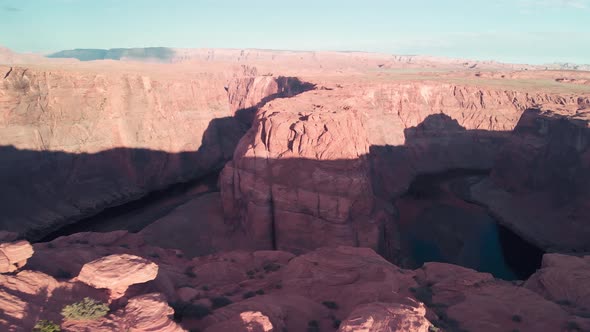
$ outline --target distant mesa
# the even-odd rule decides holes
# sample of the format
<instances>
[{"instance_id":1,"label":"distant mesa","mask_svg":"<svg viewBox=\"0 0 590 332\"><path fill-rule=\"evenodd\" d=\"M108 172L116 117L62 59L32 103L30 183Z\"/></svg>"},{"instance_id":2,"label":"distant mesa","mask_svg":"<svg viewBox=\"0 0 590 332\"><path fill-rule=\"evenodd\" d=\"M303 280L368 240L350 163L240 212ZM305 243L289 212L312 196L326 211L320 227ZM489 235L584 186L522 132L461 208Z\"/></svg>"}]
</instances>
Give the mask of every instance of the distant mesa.
<instances>
[{"instance_id":1,"label":"distant mesa","mask_svg":"<svg viewBox=\"0 0 590 332\"><path fill-rule=\"evenodd\" d=\"M105 60L120 60L125 58L143 60L153 59L163 61L170 62L176 53L173 49L164 47L149 47L147 48L126 48L102 49L80 49L66 50L48 55L46 56L50 58L74 58L82 61Z\"/></svg>"}]
</instances>

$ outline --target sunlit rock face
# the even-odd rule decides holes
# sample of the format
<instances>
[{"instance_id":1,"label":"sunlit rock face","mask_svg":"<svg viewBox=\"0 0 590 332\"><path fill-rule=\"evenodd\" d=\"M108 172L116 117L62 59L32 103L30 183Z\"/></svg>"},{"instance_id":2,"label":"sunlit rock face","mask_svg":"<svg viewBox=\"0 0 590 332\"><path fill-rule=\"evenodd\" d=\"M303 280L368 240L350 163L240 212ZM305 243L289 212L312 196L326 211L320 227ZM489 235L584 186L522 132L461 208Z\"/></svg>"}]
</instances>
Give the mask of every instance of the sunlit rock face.
<instances>
[{"instance_id":1,"label":"sunlit rock face","mask_svg":"<svg viewBox=\"0 0 590 332\"><path fill-rule=\"evenodd\" d=\"M251 107L268 95L276 94L285 88L276 77L263 77L259 79L228 67L198 69L179 66L124 64L111 66L91 64L63 66L0 67L3 79L0 83L0 154L0 179L2 183L0 225L3 229L17 232L32 239L38 239L53 229L110 206L126 202L171 184L197 178L218 170L230 159L237 143L248 127L235 120L236 107ZM248 81L247 88L234 90L228 101L227 86L240 86L239 81Z\"/></svg>"},{"instance_id":2,"label":"sunlit rock face","mask_svg":"<svg viewBox=\"0 0 590 332\"><path fill-rule=\"evenodd\" d=\"M440 83L383 83L344 81L348 84L330 84L323 82L320 88L291 98L271 101L258 111L252 127L240 141L233 158L221 174L220 182L224 211L227 219L251 239L257 248L277 248L301 253L324 245L344 244L372 247L387 257L394 258L399 248L399 232L392 203L407 191L414 178L419 175L457 169L489 170L494 166L496 158L509 138L525 109L533 106L554 107L568 111L579 108L579 99L572 95L540 92L534 93Z\"/></svg>"}]
</instances>

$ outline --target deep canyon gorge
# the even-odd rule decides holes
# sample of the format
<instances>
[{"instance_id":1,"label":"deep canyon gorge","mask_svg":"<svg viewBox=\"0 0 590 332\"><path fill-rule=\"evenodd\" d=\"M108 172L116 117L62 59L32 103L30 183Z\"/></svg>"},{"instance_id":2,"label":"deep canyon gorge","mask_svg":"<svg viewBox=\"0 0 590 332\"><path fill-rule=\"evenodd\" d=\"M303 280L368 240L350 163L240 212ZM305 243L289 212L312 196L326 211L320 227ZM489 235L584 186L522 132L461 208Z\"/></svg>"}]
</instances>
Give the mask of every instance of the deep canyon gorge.
<instances>
[{"instance_id":1,"label":"deep canyon gorge","mask_svg":"<svg viewBox=\"0 0 590 332\"><path fill-rule=\"evenodd\" d=\"M171 63L148 63L140 59L88 61L20 58L14 53L0 61L0 167L0 266L6 265L0 279L0 326L11 331L29 331L41 318L59 322L65 331L385 331L590 331L590 85L569 83L590 77L588 72L546 70L530 67L356 53L237 50L169 50L165 52ZM64 304L89 296L109 302L109 315L90 323L62 321L59 313Z\"/></svg>"}]
</instances>

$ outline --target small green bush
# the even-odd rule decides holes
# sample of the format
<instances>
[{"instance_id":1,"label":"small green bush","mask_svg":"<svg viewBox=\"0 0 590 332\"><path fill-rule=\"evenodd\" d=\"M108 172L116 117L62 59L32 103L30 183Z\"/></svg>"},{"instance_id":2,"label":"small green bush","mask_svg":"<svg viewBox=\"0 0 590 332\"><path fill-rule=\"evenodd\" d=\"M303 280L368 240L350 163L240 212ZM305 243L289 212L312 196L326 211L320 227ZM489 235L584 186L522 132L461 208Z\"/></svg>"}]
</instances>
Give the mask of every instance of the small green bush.
<instances>
[{"instance_id":1,"label":"small green bush","mask_svg":"<svg viewBox=\"0 0 590 332\"><path fill-rule=\"evenodd\" d=\"M582 331L582 330L578 324L574 321L568 321L566 325L566 331Z\"/></svg>"},{"instance_id":2,"label":"small green bush","mask_svg":"<svg viewBox=\"0 0 590 332\"><path fill-rule=\"evenodd\" d=\"M327 308L335 310L339 308L336 302L332 301L325 301L321 303Z\"/></svg>"},{"instance_id":3,"label":"small green bush","mask_svg":"<svg viewBox=\"0 0 590 332\"><path fill-rule=\"evenodd\" d=\"M211 299L212 307L215 309L223 307L228 305L232 303L233 302L229 299L225 297L216 297Z\"/></svg>"},{"instance_id":4,"label":"small green bush","mask_svg":"<svg viewBox=\"0 0 590 332\"><path fill-rule=\"evenodd\" d=\"M244 299L252 298L252 297L256 296L256 293L252 291L249 291L243 294L243 296Z\"/></svg>"},{"instance_id":5,"label":"small green bush","mask_svg":"<svg viewBox=\"0 0 590 332\"><path fill-rule=\"evenodd\" d=\"M59 268L56 273L55 276L56 278L61 279L70 279L73 277L71 273L60 268Z\"/></svg>"},{"instance_id":6,"label":"small green bush","mask_svg":"<svg viewBox=\"0 0 590 332\"><path fill-rule=\"evenodd\" d=\"M320 330L319 326L319 322L315 320L313 320L308 322L307 332L319 332Z\"/></svg>"},{"instance_id":7,"label":"small green bush","mask_svg":"<svg viewBox=\"0 0 590 332\"><path fill-rule=\"evenodd\" d=\"M333 328L337 329L339 328L341 324L341 320L337 319L334 319L333 322Z\"/></svg>"},{"instance_id":8,"label":"small green bush","mask_svg":"<svg viewBox=\"0 0 590 332\"><path fill-rule=\"evenodd\" d=\"M190 318L201 319L205 317L211 313L211 310L207 307L203 305L190 303L175 302L173 303L169 303L174 310L174 318L177 320L181 320L184 318Z\"/></svg>"},{"instance_id":9,"label":"small green bush","mask_svg":"<svg viewBox=\"0 0 590 332\"><path fill-rule=\"evenodd\" d=\"M272 262L270 263L268 263L263 266L264 271L267 273L278 271L281 267L282 266L276 263Z\"/></svg>"},{"instance_id":10,"label":"small green bush","mask_svg":"<svg viewBox=\"0 0 590 332\"><path fill-rule=\"evenodd\" d=\"M61 314L65 319L74 320L94 320L103 317L108 313L109 309L108 305L90 298L86 297L82 301L67 305L63 308Z\"/></svg>"},{"instance_id":11,"label":"small green bush","mask_svg":"<svg viewBox=\"0 0 590 332\"><path fill-rule=\"evenodd\" d=\"M51 321L45 320L41 320L36 323L36 324L33 329L33 332L61 332L60 326Z\"/></svg>"},{"instance_id":12,"label":"small green bush","mask_svg":"<svg viewBox=\"0 0 590 332\"><path fill-rule=\"evenodd\" d=\"M187 267L185 270L185 275L189 277L190 278L196 278L197 276L194 272L192 268L193 267Z\"/></svg>"}]
</instances>

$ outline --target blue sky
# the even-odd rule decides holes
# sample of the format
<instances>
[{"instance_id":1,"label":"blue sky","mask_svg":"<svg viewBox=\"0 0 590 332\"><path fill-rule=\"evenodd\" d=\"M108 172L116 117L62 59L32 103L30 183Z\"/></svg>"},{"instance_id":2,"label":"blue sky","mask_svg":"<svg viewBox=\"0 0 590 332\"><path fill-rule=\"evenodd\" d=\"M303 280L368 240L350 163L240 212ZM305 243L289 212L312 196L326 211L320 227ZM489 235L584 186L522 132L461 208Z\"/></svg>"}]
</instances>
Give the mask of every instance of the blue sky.
<instances>
[{"instance_id":1,"label":"blue sky","mask_svg":"<svg viewBox=\"0 0 590 332\"><path fill-rule=\"evenodd\" d=\"M590 0L360 0L356 1L338 0L249 0L245 1L233 0L0 0L0 44L17 51L47 52L76 48L100 48L166 46L172 47L255 48L305 50L347 50L370 51L400 54L420 54L495 60L510 62L544 63L558 61L590 63Z\"/></svg>"}]
</instances>

